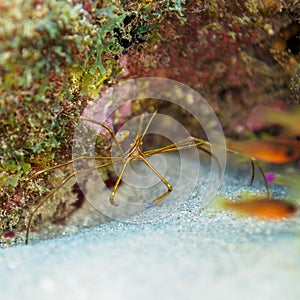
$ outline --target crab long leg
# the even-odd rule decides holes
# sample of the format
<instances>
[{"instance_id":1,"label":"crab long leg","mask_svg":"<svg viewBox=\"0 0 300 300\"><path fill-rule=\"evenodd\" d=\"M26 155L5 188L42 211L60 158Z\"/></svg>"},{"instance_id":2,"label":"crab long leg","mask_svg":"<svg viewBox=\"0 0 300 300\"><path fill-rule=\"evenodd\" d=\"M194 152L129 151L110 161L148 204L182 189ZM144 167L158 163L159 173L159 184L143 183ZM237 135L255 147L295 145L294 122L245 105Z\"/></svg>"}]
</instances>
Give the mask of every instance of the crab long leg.
<instances>
[{"instance_id":1,"label":"crab long leg","mask_svg":"<svg viewBox=\"0 0 300 300\"><path fill-rule=\"evenodd\" d=\"M115 206L117 206L117 205L114 200L115 194L118 187L120 183L122 177L127 166L130 161L130 159L127 159L124 164L122 168L115 184L112 191L109 199L111 204Z\"/></svg>"},{"instance_id":2,"label":"crab long leg","mask_svg":"<svg viewBox=\"0 0 300 300\"><path fill-rule=\"evenodd\" d=\"M153 150L149 150L144 152L145 157L147 157L156 154L169 152L188 149L191 148L196 147L209 155L215 159L218 165L219 170L221 175L221 166L219 161L217 157L210 151L200 146L207 146L212 147L219 148L220 146L210 144L209 142L193 137L188 138L173 144ZM267 180L264 172L262 168L256 159L243 154L234 150L226 148L226 151L233 154L237 155L242 156L250 160L251 164L252 172L250 183L252 185L256 174L255 169L255 165L258 168L263 178L266 189L268 199L270 196L270 191L269 184Z\"/></svg>"},{"instance_id":3,"label":"crab long leg","mask_svg":"<svg viewBox=\"0 0 300 300\"><path fill-rule=\"evenodd\" d=\"M140 138L140 141L143 141L144 137L146 134L152 122L152 121L156 115L157 113L157 111L155 111L152 115L145 128L143 133Z\"/></svg>"},{"instance_id":4,"label":"crab long leg","mask_svg":"<svg viewBox=\"0 0 300 300\"><path fill-rule=\"evenodd\" d=\"M166 186L168 189L168 191L159 197L152 201L152 206L156 205L157 203L161 201L171 192L172 192L173 188L171 184L155 169L144 157L140 157L140 158L151 170ZM149 206L151 202L149 202L148 204L148 208Z\"/></svg>"},{"instance_id":5,"label":"crab long leg","mask_svg":"<svg viewBox=\"0 0 300 300\"><path fill-rule=\"evenodd\" d=\"M270 198L270 191L269 184L266 178L264 171L260 165L256 158L249 156L237 151L227 148L226 151L246 158L250 160L251 161L252 173L251 179L250 183L252 184L254 180L255 176L255 165L256 165L260 172L263 178L265 185L267 193L267 197ZM207 142L208 144L209 145L213 147L219 148L219 146L215 145L213 145ZM192 137L193 140L197 140L199 139L195 138ZM201 139L200 141L202 141Z\"/></svg>"},{"instance_id":6,"label":"crab long leg","mask_svg":"<svg viewBox=\"0 0 300 300\"><path fill-rule=\"evenodd\" d=\"M60 189L64 186L73 178L77 175L83 173L84 173L102 168L108 166L112 164L112 162L108 162L96 167L78 171L75 171L65 178L60 185L59 185L45 196L38 204L33 207L30 213L26 230L25 244L28 244L28 238L34 215L42 205Z\"/></svg>"},{"instance_id":7,"label":"crab long leg","mask_svg":"<svg viewBox=\"0 0 300 300\"><path fill-rule=\"evenodd\" d=\"M144 152L144 156L147 157L156 154L170 152L184 150L196 147L207 154L211 156L216 162L218 166L219 172L220 177L221 177L222 171L221 165L217 157L210 151L200 146L205 145L210 145L209 143L203 140L197 139L197 141L187 139L183 140L178 142L179 143L169 145L167 146L152 150L149 150Z\"/></svg>"},{"instance_id":8,"label":"crab long leg","mask_svg":"<svg viewBox=\"0 0 300 300\"><path fill-rule=\"evenodd\" d=\"M253 184L255 177L255 164L253 160L251 160L252 175L251 177L250 184L251 186Z\"/></svg>"},{"instance_id":9,"label":"crab long leg","mask_svg":"<svg viewBox=\"0 0 300 300\"><path fill-rule=\"evenodd\" d=\"M266 178L264 170L262 168L256 158L252 157L231 149L227 149L227 152L241 156L246 158L250 160L251 162L252 171L252 175L250 183L251 185L253 182L256 174L255 169L255 165L258 168L263 178L266 189L267 194L267 198L270 198L270 189L269 184Z\"/></svg>"},{"instance_id":10,"label":"crab long leg","mask_svg":"<svg viewBox=\"0 0 300 300\"><path fill-rule=\"evenodd\" d=\"M269 184L265 175L265 173L259 163L255 160L254 163L256 163L256 165L260 171L261 174L263 178L265 185L267 189L267 198L270 199L270 191Z\"/></svg>"},{"instance_id":11,"label":"crab long leg","mask_svg":"<svg viewBox=\"0 0 300 300\"><path fill-rule=\"evenodd\" d=\"M170 194L172 192L169 190L167 191L163 194L154 200L149 202L148 203L147 207L145 208L150 208L154 206L158 203L160 202Z\"/></svg>"},{"instance_id":12,"label":"crab long leg","mask_svg":"<svg viewBox=\"0 0 300 300\"><path fill-rule=\"evenodd\" d=\"M110 157L96 156L82 156L75 158L63 163L56 165L40 171L35 172L30 178L31 180L34 176L35 177L44 173L46 173L59 168L67 166L73 163L74 162L82 160L111 160L114 162L119 160L121 158L117 157L113 157L109 156Z\"/></svg>"},{"instance_id":13,"label":"crab long leg","mask_svg":"<svg viewBox=\"0 0 300 300\"><path fill-rule=\"evenodd\" d=\"M107 130L116 144L118 148L121 155L125 154L124 153L124 151L121 146L116 137L114 132L112 128L111 128L107 125L105 123L96 121L92 119L84 117L80 117L80 119L86 121L99 125Z\"/></svg>"},{"instance_id":14,"label":"crab long leg","mask_svg":"<svg viewBox=\"0 0 300 300\"><path fill-rule=\"evenodd\" d=\"M208 142L204 140L192 137L189 137L185 139L169 145L164 147L159 148L152 150L145 151L144 154L149 156L154 154L161 153L170 152L178 150L182 150L191 148L198 147L202 150L203 148L198 146L206 146L211 147L211 144ZM209 152L212 154L210 151Z\"/></svg>"}]
</instances>

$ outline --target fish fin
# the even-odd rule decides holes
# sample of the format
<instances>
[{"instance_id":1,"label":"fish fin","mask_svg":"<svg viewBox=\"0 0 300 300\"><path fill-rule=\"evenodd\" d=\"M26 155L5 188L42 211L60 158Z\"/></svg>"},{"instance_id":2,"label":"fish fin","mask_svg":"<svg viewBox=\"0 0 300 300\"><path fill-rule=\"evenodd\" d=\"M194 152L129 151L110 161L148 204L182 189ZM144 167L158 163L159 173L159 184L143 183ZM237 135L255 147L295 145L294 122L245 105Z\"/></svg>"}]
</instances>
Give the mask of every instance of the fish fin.
<instances>
[{"instance_id":1,"label":"fish fin","mask_svg":"<svg viewBox=\"0 0 300 300\"><path fill-rule=\"evenodd\" d=\"M209 204L209 205L206 206L206 208L214 211L222 211L227 202L230 201L229 199L222 195L216 195Z\"/></svg>"}]
</instances>

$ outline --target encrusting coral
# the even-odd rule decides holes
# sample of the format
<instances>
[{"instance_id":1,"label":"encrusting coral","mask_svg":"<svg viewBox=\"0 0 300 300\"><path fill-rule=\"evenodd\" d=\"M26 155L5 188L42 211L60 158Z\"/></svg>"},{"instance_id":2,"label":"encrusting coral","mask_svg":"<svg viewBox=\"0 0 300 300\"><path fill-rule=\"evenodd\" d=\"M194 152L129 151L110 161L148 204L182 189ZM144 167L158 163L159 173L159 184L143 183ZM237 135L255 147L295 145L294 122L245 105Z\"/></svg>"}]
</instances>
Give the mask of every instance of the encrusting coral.
<instances>
[{"instance_id":1,"label":"encrusting coral","mask_svg":"<svg viewBox=\"0 0 300 300\"><path fill-rule=\"evenodd\" d=\"M97 1L85 0L81 1L55 0L40 1L36 0L20 0L8 1L1 1L0 8L0 102L1 125L0 129L1 141L0 181L1 185L0 219L0 237L11 237L24 229L29 210L64 174L57 173L54 179L47 175L37 178L31 177L35 172L55 163L69 159L71 155L70 147L75 123L86 104L96 98L102 89L115 83L121 77L122 69L118 59L133 45L144 43L156 28L168 14L182 15L182 1L131 1ZM43 219L49 214L55 220L62 220L75 208L52 201L50 206L41 214ZM76 205L78 198L71 190L67 195Z\"/></svg>"},{"instance_id":2,"label":"encrusting coral","mask_svg":"<svg viewBox=\"0 0 300 300\"><path fill-rule=\"evenodd\" d=\"M59 171L55 174L44 174L35 179L34 173L56 163L70 159L72 136L77 119L88 103L94 101L103 90L122 79L145 76L167 77L186 84L201 93L211 105L223 124L226 134L233 135L249 131L243 120L257 105L282 103L286 105L299 102L299 32L300 12L299 1L290 0L286 1L257 0L245 1L206 0L190 1L178 0L144 1L106 0L12 0L3 0L0 5L0 118L1 122L0 179L1 189L0 212L0 238L13 237L24 231L29 210L44 195L65 177L65 172ZM83 203L73 182L69 188L60 192L46 209L42 209L37 219L61 222ZM133 114L158 104L154 100L143 103L136 102L131 108ZM184 113L181 117L189 125L193 136L193 124ZM100 150L105 149L108 140L99 138Z\"/></svg>"}]
</instances>

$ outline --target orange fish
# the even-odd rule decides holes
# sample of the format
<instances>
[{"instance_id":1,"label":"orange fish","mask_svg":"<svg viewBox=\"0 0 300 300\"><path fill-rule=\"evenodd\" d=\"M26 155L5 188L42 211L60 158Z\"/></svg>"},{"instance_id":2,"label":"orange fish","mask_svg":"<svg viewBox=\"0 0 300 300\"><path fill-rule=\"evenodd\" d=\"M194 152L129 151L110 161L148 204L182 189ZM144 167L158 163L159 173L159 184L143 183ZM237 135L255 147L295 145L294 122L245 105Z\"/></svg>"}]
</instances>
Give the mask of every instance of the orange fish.
<instances>
[{"instance_id":1,"label":"orange fish","mask_svg":"<svg viewBox=\"0 0 300 300\"><path fill-rule=\"evenodd\" d=\"M286 134L293 135L299 135L300 133L299 121L300 117L300 111L299 107L295 106L294 108L289 111L280 111L269 108L260 111L257 115L257 119L266 122L270 124L277 124L283 126L285 130Z\"/></svg>"},{"instance_id":2,"label":"orange fish","mask_svg":"<svg viewBox=\"0 0 300 300\"><path fill-rule=\"evenodd\" d=\"M225 209L229 209L237 212L243 214L258 218L271 220L276 219L285 218L289 217L294 214L298 211L298 207L294 204L280 199L258 198L253 198L255 199L250 199L238 202L234 202L224 201L222 205Z\"/></svg>"},{"instance_id":3,"label":"orange fish","mask_svg":"<svg viewBox=\"0 0 300 300\"><path fill-rule=\"evenodd\" d=\"M227 145L228 149L238 152L247 156L264 162L276 164L282 164L294 161L300 158L300 142L295 140L285 139L262 139L260 140L238 140L240 141L232 140L227 140Z\"/></svg>"}]
</instances>

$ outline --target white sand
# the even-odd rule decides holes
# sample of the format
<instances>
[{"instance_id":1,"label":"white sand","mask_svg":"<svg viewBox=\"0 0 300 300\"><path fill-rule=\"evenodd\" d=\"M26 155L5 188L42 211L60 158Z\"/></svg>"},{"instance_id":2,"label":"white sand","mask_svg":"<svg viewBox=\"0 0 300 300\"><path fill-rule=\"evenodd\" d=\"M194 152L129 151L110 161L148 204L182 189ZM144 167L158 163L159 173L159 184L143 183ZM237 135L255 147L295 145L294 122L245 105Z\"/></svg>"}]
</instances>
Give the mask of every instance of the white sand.
<instances>
[{"instance_id":1,"label":"white sand","mask_svg":"<svg viewBox=\"0 0 300 300\"><path fill-rule=\"evenodd\" d=\"M95 299L216 299L296 300L300 298L300 237L299 233L300 221L299 215L287 221L268 223L251 219L237 218L228 213L208 210L201 211L197 191L186 200L184 206L178 207L171 216L159 222L145 224L114 221L81 231L72 235L46 241L32 243L27 246L22 245L0 250L0 298L8 300L21 299L70 299L74 300ZM241 176L229 174L224 182L223 191L230 194L238 189L238 177L241 181ZM151 212L155 214L155 207Z\"/></svg>"}]
</instances>

